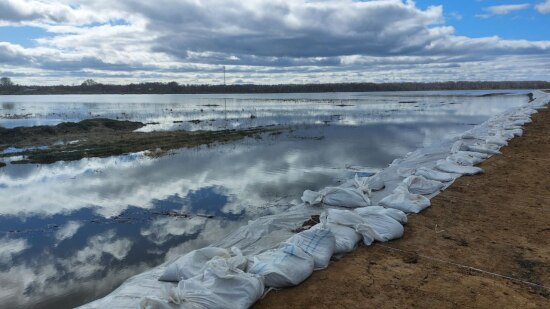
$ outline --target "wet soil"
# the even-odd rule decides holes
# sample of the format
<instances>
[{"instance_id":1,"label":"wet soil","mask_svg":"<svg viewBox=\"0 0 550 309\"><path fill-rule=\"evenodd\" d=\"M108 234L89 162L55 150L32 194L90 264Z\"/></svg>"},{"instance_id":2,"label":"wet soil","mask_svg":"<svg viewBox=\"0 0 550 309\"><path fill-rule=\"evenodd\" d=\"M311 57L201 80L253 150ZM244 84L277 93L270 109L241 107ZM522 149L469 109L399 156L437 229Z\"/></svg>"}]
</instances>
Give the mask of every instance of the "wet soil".
<instances>
[{"instance_id":1,"label":"wet soil","mask_svg":"<svg viewBox=\"0 0 550 309\"><path fill-rule=\"evenodd\" d=\"M533 123L526 125L523 137L512 140L508 146L502 149L502 155L492 157L480 165L486 172L482 175L460 178L452 186L432 200L432 206L420 214L410 216L402 239L368 247L363 246L331 264L328 269L316 272L300 286L271 292L253 307L257 308L550 308L550 108L533 115Z\"/></svg>"},{"instance_id":2,"label":"wet soil","mask_svg":"<svg viewBox=\"0 0 550 309\"><path fill-rule=\"evenodd\" d=\"M32 163L47 164L59 161L66 161L79 160L86 157L105 157L143 151L150 151L153 156L162 155L171 150L188 147L193 147L215 143L223 143L258 135L265 132L280 132L282 128L272 127L260 127L238 130L200 131L134 132L145 124L139 122L121 121L106 119L91 119L75 123L63 123L53 126L20 127L11 129L0 128L0 151L9 147L26 148L37 146L47 146L47 149L34 149L16 154L25 156L24 160L10 162L14 164L21 163ZM13 154L0 154L0 158L15 155Z\"/></svg>"}]
</instances>

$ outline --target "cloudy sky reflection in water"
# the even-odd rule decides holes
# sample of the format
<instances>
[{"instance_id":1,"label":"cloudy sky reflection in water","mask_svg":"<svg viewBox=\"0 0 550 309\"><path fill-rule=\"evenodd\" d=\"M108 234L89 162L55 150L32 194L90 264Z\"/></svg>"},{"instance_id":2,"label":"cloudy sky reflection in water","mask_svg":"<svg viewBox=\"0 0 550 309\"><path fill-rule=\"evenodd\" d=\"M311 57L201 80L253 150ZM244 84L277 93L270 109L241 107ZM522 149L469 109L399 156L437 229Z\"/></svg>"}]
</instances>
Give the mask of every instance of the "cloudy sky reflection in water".
<instances>
[{"instance_id":1,"label":"cloudy sky reflection in water","mask_svg":"<svg viewBox=\"0 0 550 309\"><path fill-rule=\"evenodd\" d=\"M0 284L0 307L20 306L39 307L70 307L93 299L108 292L129 276L192 249L209 244L253 218L266 214L279 212L297 202L304 189L318 189L352 176L355 170L371 171L385 167L393 160L419 147L426 146L463 131L502 110L526 102L527 96L468 97L458 96L373 96L328 94L314 96L314 101L295 97L289 101L272 98L230 98L232 114L226 124L244 127L277 122L292 126L281 135L264 134L261 139L252 138L229 144L180 150L166 157L153 159L141 154L46 165L10 165L0 170ZM198 117L192 111L198 104L180 104L155 100L151 102L121 103L122 107L91 102L67 104L74 107L76 119L101 110L114 110L113 115L123 116L116 109L128 108L128 104L138 104L129 119L156 119L165 124L171 123L164 112L167 108L177 109L177 118ZM25 110L36 115L27 120L31 123L46 119L55 105L51 102L14 102L9 110ZM225 110L215 107L207 116L217 119L223 118ZM195 129L205 128L209 124L199 123ZM249 117L252 112L257 116L253 123ZM299 106L292 112L290 107L294 104ZM188 216L173 216L174 212ZM152 99L147 95L140 100Z\"/></svg>"}]
</instances>

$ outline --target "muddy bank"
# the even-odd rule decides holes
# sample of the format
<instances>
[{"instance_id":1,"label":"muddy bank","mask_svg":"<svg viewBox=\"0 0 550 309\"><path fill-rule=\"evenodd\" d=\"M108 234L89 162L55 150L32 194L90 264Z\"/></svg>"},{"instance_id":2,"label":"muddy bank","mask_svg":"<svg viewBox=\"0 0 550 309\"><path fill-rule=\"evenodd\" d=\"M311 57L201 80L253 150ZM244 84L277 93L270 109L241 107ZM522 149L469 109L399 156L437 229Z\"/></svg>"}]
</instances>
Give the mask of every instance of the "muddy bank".
<instances>
[{"instance_id":1,"label":"muddy bank","mask_svg":"<svg viewBox=\"0 0 550 309\"><path fill-rule=\"evenodd\" d=\"M11 163L33 163L46 164L61 161L79 160L86 157L105 157L143 151L151 151L151 155L161 155L171 150L215 143L223 143L257 135L266 132L280 132L282 128L270 127L261 127L239 130L195 131L133 132L145 125L139 122L121 121L106 119L91 119L75 123L63 123L53 126L20 127L11 129L0 128L0 152L10 147L25 148L40 146L40 149L33 149L17 153L18 156L25 156L22 160L15 161ZM0 158L13 156L13 153L0 154Z\"/></svg>"},{"instance_id":2,"label":"muddy bank","mask_svg":"<svg viewBox=\"0 0 550 309\"><path fill-rule=\"evenodd\" d=\"M316 272L300 286L271 292L253 308L499 308L548 308L550 304L550 138L550 110L546 109L533 116L533 123L526 126L523 137L512 140L508 146L502 149L502 155L493 157L480 165L487 172L482 175L460 178L447 190L432 200L432 206L420 214L410 216L402 239L369 247L362 246L340 260L332 262L328 269Z\"/></svg>"}]
</instances>

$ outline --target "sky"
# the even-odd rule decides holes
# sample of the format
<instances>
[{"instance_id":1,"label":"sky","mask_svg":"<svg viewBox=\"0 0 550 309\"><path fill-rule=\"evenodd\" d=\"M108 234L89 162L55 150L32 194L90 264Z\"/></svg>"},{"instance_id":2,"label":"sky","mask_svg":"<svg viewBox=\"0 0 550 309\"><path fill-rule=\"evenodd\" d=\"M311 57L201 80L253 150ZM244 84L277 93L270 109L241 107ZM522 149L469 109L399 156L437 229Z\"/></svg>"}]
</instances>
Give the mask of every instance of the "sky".
<instances>
[{"instance_id":1,"label":"sky","mask_svg":"<svg viewBox=\"0 0 550 309\"><path fill-rule=\"evenodd\" d=\"M10 77L15 83L40 85L63 84L79 84L90 78L102 83L124 84L151 81L175 81L182 84L223 83L223 66L227 67L227 83L279 84L284 83L389 82L418 82L468 80L550 80L550 0L446 0L373 0L369 1L335 0L70 0L0 0L0 76Z\"/></svg>"}]
</instances>

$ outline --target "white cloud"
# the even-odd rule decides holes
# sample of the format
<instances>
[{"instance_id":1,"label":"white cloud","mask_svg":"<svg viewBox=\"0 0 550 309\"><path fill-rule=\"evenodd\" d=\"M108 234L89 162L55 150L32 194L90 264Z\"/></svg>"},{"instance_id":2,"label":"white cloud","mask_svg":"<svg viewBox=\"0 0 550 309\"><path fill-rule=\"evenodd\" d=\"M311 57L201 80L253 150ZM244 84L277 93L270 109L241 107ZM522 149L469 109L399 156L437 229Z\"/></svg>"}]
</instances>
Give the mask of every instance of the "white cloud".
<instances>
[{"instance_id":1,"label":"white cloud","mask_svg":"<svg viewBox=\"0 0 550 309\"><path fill-rule=\"evenodd\" d=\"M133 244L131 240L117 236L113 230L111 230L101 234L91 237L88 242L87 246L75 253L75 255L68 259L61 261L67 269L71 269L75 278L84 278L92 276L96 272L104 268L101 262L101 259L104 254L110 255L117 260L121 261L127 256Z\"/></svg>"},{"instance_id":2,"label":"white cloud","mask_svg":"<svg viewBox=\"0 0 550 309\"><path fill-rule=\"evenodd\" d=\"M541 13L542 14L546 14L550 13L550 0L546 0L545 2L538 3L535 7L537 11Z\"/></svg>"},{"instance_id":3,"label":"white cloud","mask_svg":"<svg viewBox=\"0 0 550 309\"><path fill-rule=\"evenodd\" d=\"M486 11L494 15L505 15L515 11L526 9L530 7L531 5L527 3L523 3L525 4L518 4L502 5L492 6L485 8Z\"/></svg>"},{"instance_id":4,"label":"white cloud","mask_svg":"<svg viewBox=\"0 0 550 309\"><path fill-rule=\"evenodd\" d=\"M92 11L75 9L69 5L56 1L17 0L3 0L0 4L0 22L7 23L20 23L31 22L54 23L60 23L83 24L105 20L105 19L98 19L101 15L94 14Z\"/></svg>"},{"instance_id":5,"label":"white cloud","mask_svg":"<svg viewBox=\"0 0 550 309\"><path fill-rule=\"evenodd\" d=\"M58 243L66 239L68 239L74 236L79 229L83 226L83 223L78 221L69 221L55 233L55 238L57 239Z\"/></svg>"},{"instance_id":6,"label":"white cloud","mask_svg":"<svg viewBox=\"0 0 550 309\"><path fill-rule=\"evenodd\" d=\"M16 255L31 247L30 246L25 239L10 239L6 237L0 239L0 264L10 264L14 255Z\"/></svg>"},{"instance_id":7,"label":"white cloud","mask_svg":"<svg viewBox=\"0 0 550 309\"><path fill-rule=\"evenodd\" d=\"M417 8L413 1L388 0L371 1L333 0L225 0L183 1L161 0L151 2L132 0L111 1L103 0L11 0L0 3L0 25L28 25L44 28L50 35L36 40L37 47L23 47L12 43L0 42L0 72L14 72L18 83L39 83L52 84L77 82L90 77L106 82L122 83L161 80L176 80L186 83L221 83L221 64L228 67L230 81L260 83L336 81L348 80L351 74L373 70L382 71L383 66L374 67L348 61L353 58L376 58L378 63L394 62L407 57L416 68L417 77L424 73L423 67L437 58L438 65L453 65L517 55L548 55L548 41L510 41L495 37L474 39L456 36L453 27L446 25L442 6L432 6L426 9ZM529 4L490 6L485 15L504 14L527 8ZM388 76L407 78L399 68L394 68ZM383 80L387 77L368 75L367 79L360 77L358 81ZM449 13L448 18L461 19L460 15ZM536 7L544 12L544 3ZM487 77L495 75L487 70ZM456 75L448 75L447 80Z\"/></svg>"},{"instance_id":8,"label":"white cloud","mask_svg":"<svg viewBox=\"0 0 550 309\"><path fill-rule=\"evenodd\" d=\"M461 20L463 19L463 15L457 12L452 12L448 14L450 15L449 16L454 19L457 20Z\"/></svg>"},{"instance_id":9,"label":"white cloud","mask_svg":"<svg viewBox=\"0 0 550 309\"><path fill-rule=\"evenodd\" d=\"M141 235L147 237L149 240L157 245L161 245L172 238L174 236L191 235L199 232L204 226L207 219L202 217L198 217L186 218L178 220L171 217L164 217L153 220L149 226L141 230Z\"/></svg>"}]
</instances>

